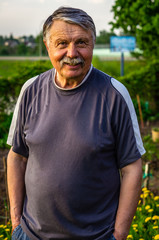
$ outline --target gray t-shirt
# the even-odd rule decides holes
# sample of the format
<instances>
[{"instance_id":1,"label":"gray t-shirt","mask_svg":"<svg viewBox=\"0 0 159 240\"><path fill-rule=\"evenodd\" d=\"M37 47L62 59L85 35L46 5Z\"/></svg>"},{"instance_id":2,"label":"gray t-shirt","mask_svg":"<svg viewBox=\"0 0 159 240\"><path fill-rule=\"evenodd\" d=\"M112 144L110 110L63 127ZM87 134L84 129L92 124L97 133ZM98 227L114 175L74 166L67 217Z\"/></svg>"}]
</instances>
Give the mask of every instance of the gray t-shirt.
<instances>
[{"instance_id":1,"label":"gray t-shirt","mask_svg":"<svg viewBox=\"0 0 159 240\"><path fill-rule=\"evenodd\" d=\"M40 239L44 240L59 239L86 239L99 240L106 239L113 231L118 202L120 187L120 180L119 169L139 159L145 151L142 144L136 116L132 102L126 88L120 83L99 70L92 68L85 80L79 87L72 89L66 91L57 87L54 82L55 69L52 69L33 78L26 82L22 89L15 111L8 139L8 143L13 146L13 151L23 156L28 158L25 178L26 190L26 195L21 223L23 229L31 239Z\"/></svg>"}]
</instances>

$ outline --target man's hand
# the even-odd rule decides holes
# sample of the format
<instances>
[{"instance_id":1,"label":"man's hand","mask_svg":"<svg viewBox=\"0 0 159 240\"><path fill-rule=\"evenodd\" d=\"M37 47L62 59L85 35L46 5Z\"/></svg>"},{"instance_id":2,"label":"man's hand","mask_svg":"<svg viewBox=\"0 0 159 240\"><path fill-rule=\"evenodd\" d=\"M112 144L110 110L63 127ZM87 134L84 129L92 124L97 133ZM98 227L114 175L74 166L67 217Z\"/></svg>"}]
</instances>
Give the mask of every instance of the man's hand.
<instances>
[{"instance_id":1,"label":"man's hand","mask_svg":"<svg viewBox=\"0 0 159 240\"><path fill-rule=\"evenodd\" d=\"M126 240L127 238L127 233L124 234L124 233L121 234L119 233L115 230L113 233L114 236L116 240Z\"/></svg>"},{"instance_id":2,"label":"man's hand","mask_svg":"<svg viewBox=\"0 0 159 240\"><path fill-rule=\"evenodd\" d=\"M12 224L12 230L11 234L12 234L16 227L19 226L20 222L21 221L13 223Z\"/></svg>"},{"instance_id":3,"label":"man's hand","mask_svg":"<svg viewBox=\"0 0 159 240\"><path fill-rule=\"evenodd\" d=\"M10 212L12 224L12 231L20 224L20 220L22 213L23 206L25 194L25 182L24 180L25 176L25 172L27 163L27 159L20 155L16 153L11 149L8 155L7 164L7 172L8 188L10 204Z\"/></svg>"},{"instance_id":4,"label":"man's hand","mask_svg":"<svg viewBox=\"0 0 159 240\"><path fill-rule=\"evenodd\" d=\"M138 160L124 167L121 171L122 176L120 193L119 202L115 224L115 229L113 234L116 239L117 240L126 240L132 221L134 215L136 210L139 199L139 198L141 191L142 171L142 164L141 159L138 159Z\"/></svg>"},{"instance_id":5,"label":"man's hand","mask_svg":"<svg viewBox=\"0 0 159 240\"><path fill-rule=\"evenodd\" d=\"M12 226L12 234L14 230L20 223L21 214L20 216L19 214L19 208L18 207L16 208L17 207L10 209L11 214Z\"/></svg>"}]
</instances>

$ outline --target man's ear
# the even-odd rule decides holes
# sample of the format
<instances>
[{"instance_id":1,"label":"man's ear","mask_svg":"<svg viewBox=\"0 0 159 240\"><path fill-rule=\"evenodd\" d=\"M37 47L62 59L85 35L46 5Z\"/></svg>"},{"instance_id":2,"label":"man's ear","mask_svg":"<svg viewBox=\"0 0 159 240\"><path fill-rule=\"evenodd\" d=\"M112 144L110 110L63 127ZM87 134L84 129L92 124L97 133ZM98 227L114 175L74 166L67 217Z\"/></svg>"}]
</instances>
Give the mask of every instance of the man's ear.
<instances>
[{"instance_id":1,"label":"man's ear","mask_svg":"<svg viewBox=\"0 0 159 240\"><path fill-rule=\"evenodd\" d=\"M46 47L46 48L48 52L49 48L47 42L48 41L43 40L45 41L43 41Z\"/></svg>"}]
</instances>

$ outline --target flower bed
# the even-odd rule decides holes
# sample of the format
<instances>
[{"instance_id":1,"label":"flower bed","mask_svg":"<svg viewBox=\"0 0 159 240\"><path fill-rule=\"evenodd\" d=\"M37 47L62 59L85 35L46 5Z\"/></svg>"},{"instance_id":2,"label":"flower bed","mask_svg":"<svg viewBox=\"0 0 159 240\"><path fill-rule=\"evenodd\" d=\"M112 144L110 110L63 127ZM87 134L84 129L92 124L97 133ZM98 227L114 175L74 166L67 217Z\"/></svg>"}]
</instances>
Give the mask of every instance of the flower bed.
<instances>
[{"instance_id":1,"label":"flower bed","mask_svg":"<svg viewBox=\"0 0 159 240\"><path fill-rule=\"evenodd\" d=\"M0 225L0 239L6 240L10 240L11 238L11 231L12 229L11 224L9 221L7 225Z\"/></svg>"},{"instance_id":2,"label":"flower bed","mask_svg":"<svg viewBox=\"0 0 159 240\"><path fill-rule=\"evenodd\" d=\"M137 210L132 223L129 234L127 238L127 239L142 240L151 240L155 239L155 240L159 239L159 196L154 196L154 195L151 191L146 188L142 188L142 194L141 194Z\"/></svg>"}]
</instances>

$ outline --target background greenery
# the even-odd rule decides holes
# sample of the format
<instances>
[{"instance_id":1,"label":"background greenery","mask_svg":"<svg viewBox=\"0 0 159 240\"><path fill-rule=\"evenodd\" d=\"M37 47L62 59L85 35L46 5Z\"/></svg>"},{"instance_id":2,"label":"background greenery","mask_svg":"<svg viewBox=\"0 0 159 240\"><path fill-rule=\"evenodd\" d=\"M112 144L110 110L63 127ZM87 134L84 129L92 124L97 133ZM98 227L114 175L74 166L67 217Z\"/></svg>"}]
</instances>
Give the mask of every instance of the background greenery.
<instances>
[{"instance_id":1,"label":"background greenery","mask_svg":"<svg viewBox=\"0 0 159 240\"><path fill-rule=\"evenodd\" d=\"M158 45L159 33L159 0L135 0L131 1L119 0L115 0L112 9L115 19L111 23L113 32L109 32L102 30L97 38L96 44L109 44L110 36L115 35L114 30L118 29L121 36L130 35L136 37L137 45L141 52L131 53L139 59L136 61L125 61L125 76L120 77L120 61L102 61L96 57L93 58L93 66L108 74L122 82L127 88L132 98L139 119L139 110L136 95L140 95L140 100L144 122L159 120L159 49ZM28 61L0 61L0 148L7 148L6 141L15 103L19 94L20 89L26 80L47 70L52 67L50 61L40 61L36 62ZM144 240L159 239L159 196L154 196L154 194L147 189L143 189L136 213L127 239ZM13 36L6 37L0 36L0 55L23 55L27 56L40 55L47 55L43 42L41 32L37 37L29 36L30 37L23 36L23 39L15 40ZM159 142L153 142L150 134L143 137L143 141L146 153L143 157L143 173L144 171L144 164L148 162L154 163L157 166L159 158ZM11 222L6 225L0 225L0 239L11 239ZM150 172L152 176L157 167ZM30 43L33 47L28 47ZM8 41L9 45L4 44Z\"/></svg>"},{"instance_id":2,"label":"background greenery","mask_svg":"<svg viewBox=\"0 0 159 240\"><path fill-rule=\"evenodd\" d=\"M139 117L139 111L136 97L137 93L140 97L143 116L144 121L158 120L159 116L159 49L158 45L159 33L159 0L135 0L131 1L119 0L115 0L112 9L115 19L111 22L112 28L112 32L108 32L103 29L97 37L97 44L109 44L110 36L115 35L114 30L118 29L121 35L130 35L136 37L137 45L141 52L137 53L131 53L138 58L138 61L125 62L125 76L120 78L120 61L101 61L98 57L93 58L93 65L100 70L116 78L126 86L133 100L138 117ZM49 61L28 62L10 61L0 61L0 148L7 148L6 141L13 110L22 85L26 80L47 70L52 67ZM130 233L127 239L144 240L159 239L159 196L154 196L148 189L143 189L140 202L130 230ZM46 50L42 41L41 33L35 38L32 36L27 37L23 35L23 39L15 40L13 36L7 37L0 36L0 55L23 55L27 56L40 55L46 55ZM143 158L144 162L153 162L157 163L159 156L158 142L154 143L150 135L145 135L143 140L146 153ZM10 239L11 223L5 226L0 224L0 239ZM4 45L7 40L9 45ZM33 47L28 47L31 43Z\"/></svg>"},{"instance_id":3,"label":"background greenery","mask_svg":"<svg viewBox=\"0 0 159 240\"><path fill-rule=\"evenodd\" d=\"M120 0L116 0L112 8L112 11L114 15L113 20L111 23L112 27L112 31L116 29L119 29L123 35L128 35L135 36L137 41L137 45L140 50L142 50L142 56L149 60L153 58L158 58L159 54L158 40L159 38L159 0L136 0L130 1Z\"/></svg>"}]
</instances>

